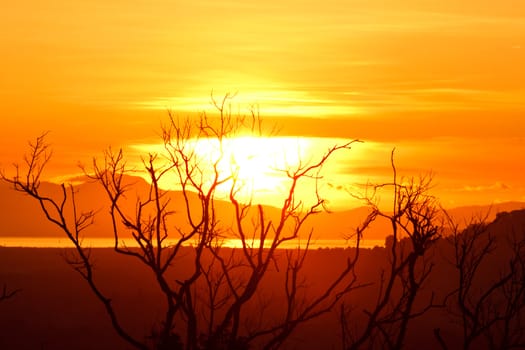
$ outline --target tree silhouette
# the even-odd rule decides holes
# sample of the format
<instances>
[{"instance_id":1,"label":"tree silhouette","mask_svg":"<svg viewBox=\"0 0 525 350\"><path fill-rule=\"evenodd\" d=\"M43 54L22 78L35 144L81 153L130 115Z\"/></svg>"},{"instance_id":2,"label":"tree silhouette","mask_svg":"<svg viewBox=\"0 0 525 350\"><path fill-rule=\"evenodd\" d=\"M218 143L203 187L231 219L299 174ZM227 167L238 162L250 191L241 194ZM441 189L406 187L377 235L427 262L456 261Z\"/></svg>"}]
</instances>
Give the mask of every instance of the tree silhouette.
<instances>
[{"instance_id":1,"label":"tree silhouette","mask_svg":"<svg viewBox=\"0 0 525 350\"><path fill-rule=\"evenodd\" d=\"M371 214L374 218L381 217L385 218L391 223L391 236L387 238L388 268L381 272L376 301L370 309L364 309L365 323L354 331L350 328L348 310L342 307L340 312L343 332L343 347L347 349L374 348L389 349L399 349L403 348L409 324L414 318L422 316L427 310L434 306L434 294L431 295L429 300L416 309L416 300L423 286L433 269L433 264L427 259L428 251L441 236L442 231L438 214L439 208L435 198L428 193L431 185L431 178L398 180L393 151L391 157L391 163L393 171L393 182L371 186L372 192L362 197L371 209ZM392 213L385 212L378 207L377 196L380 189L393 189Z\"/></svg>"},{"instance_id":2,"label":"tree silhouette","mask_svg":"<svg viewBox=\"0 0 525 350\"><path fill-rule=\"evenodd\" d=\"M492 349L504 349L521 348L525 346L524 324L525 320L522 312L525 308L525 238L521 235L514 232L498 232L499 236L492 232L485 222L485 218L473 219L465 230L460 230L455 222L448 216L449 225L452 229L452 233L447 239L453 250L453 256L452 263L456 272L456 279L455 288L445 297L445 303L451 316L459 320L462 338L462 349L478 348L482 346ZM435 329L435 335L443 349L449 349L446 341L441 335L439 329ZM494 267L498 267L499 271L494 271Z\"/></svg>"},{"instance_id":3,"label":"tree silhouette","mask_svg":"<svg viewBox=\"0 0 525 350\"><path fill-rule=\"evenodd\" d=\"M351 149L353 141L330 148L318 160L283 169L288 179L288 190L276 217L269 216L264 207L239 198L243 184L239 176L239 168L233 165L226 172L221 164L224 160L223 146L228 139L245 132L257 134L261 132L260 118L253 113L247 117L233 116L228 105L232 96L227 95L222 101L214 101L219 116L215 119L203 114L197 120L177 118L170 114L168 122L162 129L163 153L145 155L143 165L150 184L148 194L139 195L130 207L133 185L126 182L126 175L137 169L128 169L123 151L105 151L102 161L94 159L92 168L84 170L87 176L102 186L108 198L115 252L139 261L150 270L164 298L164 316L157 327L153 327L148 342L125 329L109 295L103 291L95 277L90 249L83 245L83 231L94 221L95 211L79 212L74 187L63 184L60 198L46 197L40 190L42 173L51 156L45 133L32 143L24 166L16 166L16 175L12 178L2 175L17 190L28 194L38 202L46 218L59 227L73 244L75 253L68 256L67 261L81 276L104 307L116 332L129 344L138 349L247 349L255 346L266 349L278 348L299 325L330 311L345 294L360 287L354 269L359 256L360 235L370 221L357 230L357 246L334 278L314 295L310 295L304 284L303 267L308 254L311 232L304 232L307 219L324 209L325 200L320 196L317 184L324 166L335 153ZM281 276L273 286L284 298L266 298L260 291L262 283L269 274ZM232 224L217 208L218 188L228 187L228 204L233 217ZM310 190L314 204L306 204L297 198L297 185L308 179L316 180ZM213 140L217 152L205 159L195 150L195 140ZM160 182L169 180L180 189L181 197L174 199L161 189ZM184 271L175 271L180 257L186 255L190 245L191 268ZM302 249L280 250L283 243L300 239L307 243ZM237 249L227 249L222 245L226 237L237 237L242 245ZM265 316L266 305L273 304L274 317ZM137 248L125 243L124 237L131 237Z\"/></svg>"},{"instance_id":4,"label":"tree silhouette","mask_svg":"<svg viewBox=\"0 0 525 350\"><path fill-rule=\"evenodd\" d=\"M0 293L0 302L2 302L9 299L13 297L18 293L20 292L20 289L10 290L8 288L6 284L4 284Z\"/></svg>"}]
</instances>

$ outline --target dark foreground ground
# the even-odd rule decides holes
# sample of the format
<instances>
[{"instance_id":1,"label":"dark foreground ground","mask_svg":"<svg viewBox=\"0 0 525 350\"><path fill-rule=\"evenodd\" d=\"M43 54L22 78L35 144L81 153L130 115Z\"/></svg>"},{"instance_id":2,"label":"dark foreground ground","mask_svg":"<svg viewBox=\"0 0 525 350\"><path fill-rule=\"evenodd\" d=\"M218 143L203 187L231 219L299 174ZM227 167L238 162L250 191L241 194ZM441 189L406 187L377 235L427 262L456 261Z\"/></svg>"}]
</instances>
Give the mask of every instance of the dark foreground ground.
<instances>
[{"instance_id":1,"label":"dark foreground ground","mask_svg":"<svg viewBox=\"0 0 525 350\"><path fill-rule=\"evenodd\" d=\"M43 248L0 248L0 281L7 284L8 289L21 289L13 298L0 303L0 349L126 349L130 348L116 334L100 302L95 298L85 282L65 261L64 256L72 252L65 249ZM127 328L137 335L145 335L162 315L163 299L157 290L150 272L132 259L115 255L111 249L100 248L93 250L97 280L112 299ZM335 312L323 316L299 328L291 337L285 348L294 349L341 349L341 335L338 316ZM308 285L315 289L316 284L327 281L344 263L349 251L325 249L311 252L305 271ZM360 273L363 281L376 279L379 274L377 262L383 259L384 249L377 248L362 250ZM375 296L372 289L354 291L350 299L358 315L361 311L359 306ZM431 341L431 333L412 332L411 347L416 348Z\"/></svg>"},{"instance_id":2,"label":"dark foreground ground","mask_svg":"<svg viewBox=\"0 0 525 350\"><path fill-rule=\"evenodd\" d=\"M21 289L14 297L0 303L0 349L126 349L130 348L117 335L113 329L103 307L93 295L86 283L65 261L64 257L72 252L67 249L43 248L0 248L0 284L7 284L8 290ZM109 248L94 249L96 279L112 299L127 328L137 335L145 335L156 321L161 319L164 302L149 271L129 257L118 256ZM309 323L292 336L291 347L304 349L333 348L340 349L340 342L338 338L337 319L334 315L326 315L313 322ZM309 278L313 280L321 280L327 277L326 266L342 264L346 255L340 249L338 254L333 250L312 251Z\"/></svg>"},{"instance_id":3,"label":"dark foreground ground","mask_svg":"<svg viewBox=\"0 0 525 350\"><path fill-rule=\"evenodd\" d=\"M0 247L0 288L5 282L8 290L21 289L15 296L0 303L0 349L57 349L129 349L113 329L102 305L94 296L84 280L65 261L64 257L71 253L69 249L35 248L10 248ZM150 271L134 259L116 255L110 248L99 248L92 251L94 259L96 279L104 292L111 297L125 328L138 337L145 337L162 317L164 302ZM372 283L369 287L356 290L344 299L345 305L354 310L347 320L353 330L363 326L363 310L369 308L377 299L381 271L388 268L389 259L386 248L362 249L356 273L361 283ZM434 331L439 328L450 349L460 348L461 331L458 318L444 308L435 307L409 324L404 349L438 349L439 345L434 336ZM415 308L426 305L431 298L437 304L453 289L457 277L452 263L453 249L445 239L439 241L429 253L427 263L433 266L432 273L418 297ZM328 313L298 328L286 344L285 349L342 349L340 321L337 308L332 313ZM351 249L324 249L310 252L304 268L304 284L311 296L315 296L320 285L325 285L340 271L348 256L352 253ZM495 250L489 259L484 263L477 288L499 276L502 270L508 263L508 251ZM525 212L502 218L491 226L494 232L518 232L521 236L525 230ZM279 294L277 280L272 274L262 287L266 296ZM177 268L182 271L189 266L190 260L177 261ZM276 310L281 306L277 300Z\"/></svg>"}]
</instances>

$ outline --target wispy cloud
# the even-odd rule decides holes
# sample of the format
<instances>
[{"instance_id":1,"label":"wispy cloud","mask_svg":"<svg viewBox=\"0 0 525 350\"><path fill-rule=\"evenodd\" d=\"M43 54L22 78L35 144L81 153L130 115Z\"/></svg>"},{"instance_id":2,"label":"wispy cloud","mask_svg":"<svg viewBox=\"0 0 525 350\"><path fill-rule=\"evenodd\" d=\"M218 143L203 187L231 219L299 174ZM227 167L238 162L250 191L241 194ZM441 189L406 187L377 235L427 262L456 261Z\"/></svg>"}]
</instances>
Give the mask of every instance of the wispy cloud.
<instances>
[{"instance_id":1,"label":"wispy cloud","mask_svg":"<svg viewBox=\"0 0 525 350\"><path fill-rule=\"evenodd\" d=\"M469 185L465 186L461 189L459 190L470 192L482 192L486 191L505 190L511 190L511 187L502 182L495 182L497 183L486 185Z\"/></svg>"}]
</instances>

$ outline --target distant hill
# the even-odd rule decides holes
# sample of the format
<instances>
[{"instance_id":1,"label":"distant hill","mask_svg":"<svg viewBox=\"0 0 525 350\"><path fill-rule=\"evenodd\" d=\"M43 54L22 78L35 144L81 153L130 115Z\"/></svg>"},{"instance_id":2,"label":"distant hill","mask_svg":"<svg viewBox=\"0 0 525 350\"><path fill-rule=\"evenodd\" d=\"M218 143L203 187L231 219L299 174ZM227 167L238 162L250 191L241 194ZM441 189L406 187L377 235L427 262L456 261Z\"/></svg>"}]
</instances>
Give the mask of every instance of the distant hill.
<instances>
[{"instance_id":1,"label":"distant hill","mask_svg":"<svg viewBox=\"0 0 525 350\"><path fill-rule=\"evenodd\" d=\"M521 239L525 238L525 209L521 209L519 210L515 210L502 212L498 213L493 221L488 224L487 229L496 237L500 236L505 238L506 243L512 243L516 239Z\"/></svg>"},{"instance_id":2,"label":"distant hill","mask_svg":"<svg viewBox=\"0 0 525 350\"><path fill-rule=\"evenodd\" d=\"M26 195L15 191L5 182L0 182L0 237L63 237L63 233L57 228L46 220L37 202ZM313 229L313 238L318 239L340 239L350 237L367 216L369 209L364 207L343 211L327 213L322 213L312 216L305 227L305 233ZM77 202L79 203L79 210L93 210L97 211L94 224L84 233L92 237L112 237L108 201L103 189L99 184L87 181L75 186ZM493 221L499 213L525 208L525 203L519 202L504 203L484 206L459 207L448 210L449 215L457 222L464 226L473 217L486 217L488 222ZM127 176L125 183L132 185L126 195L125 208L130 214L134 213L137 196L145 196L149 190L149 186L143 178ZM365 233L364 238L372 240L383 240L390 232L390 223L384 219L377 219ZM230 203L223 201L217 201L216 209L222 223L227 226L233 224L233 209ZM183 207L183 197L180 192L170 191L169 195L175 211L174 222L181 222L185 214ZM41 192L53 198L59 198L61 191L60 186L52 183L43 183ZM280 211L274 207L265 206L265 216L277 220ZM189 201L198 203L197 195L191 195ZM252 215L256 214L254 209Z\"/></svg>"},{"instance_id":3,"label":"distant hill","mask_svg":"<svg viewBox=\"0 0 525 350\"><path fill-rule=\"evenodd\" d=\"M457 222L464 225L469 223L472 218L485 218L486 221L490 222L494 221L499 213L505 212L509 212L517 210L525 209L525 202L504 202L502 203L497 203L490 205L467 206L452 208L447 211L450 216Z\"/></svg>"}]
</instances>

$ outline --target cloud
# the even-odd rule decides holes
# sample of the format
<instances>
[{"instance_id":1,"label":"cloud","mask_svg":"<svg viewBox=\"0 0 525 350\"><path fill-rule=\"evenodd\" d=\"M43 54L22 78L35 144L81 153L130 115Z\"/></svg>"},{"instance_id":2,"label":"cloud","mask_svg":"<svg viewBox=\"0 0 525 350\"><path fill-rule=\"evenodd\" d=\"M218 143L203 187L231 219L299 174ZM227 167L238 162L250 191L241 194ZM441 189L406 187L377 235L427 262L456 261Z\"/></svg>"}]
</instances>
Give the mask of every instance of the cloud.
<instances>
[{"instance_id":1,"label":"cloud","mask_svg":"<svg viewBox=\"0 0 525 350\"><path fill-rule=\"evenodd\" d=\"M489 185L480 185L474 186L468 185L462 188L463 191L474 192L491 191L506 190L510 190L511 188L510 186L505 184L505 183L498 181L496 183Z\"/></svg>"}]
</instances>

